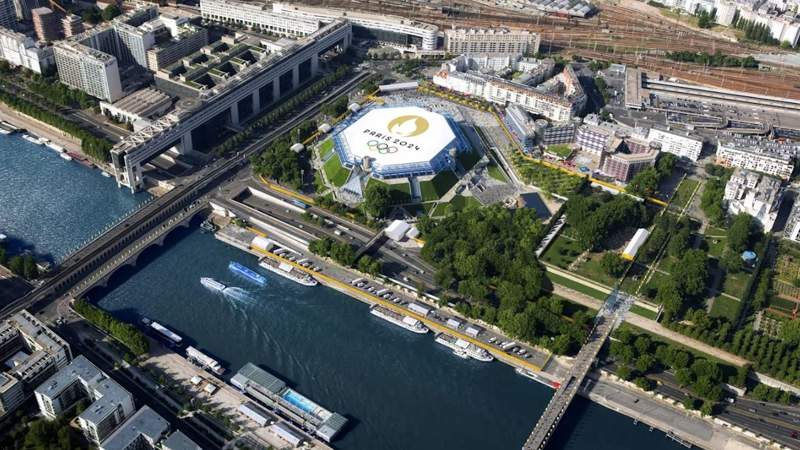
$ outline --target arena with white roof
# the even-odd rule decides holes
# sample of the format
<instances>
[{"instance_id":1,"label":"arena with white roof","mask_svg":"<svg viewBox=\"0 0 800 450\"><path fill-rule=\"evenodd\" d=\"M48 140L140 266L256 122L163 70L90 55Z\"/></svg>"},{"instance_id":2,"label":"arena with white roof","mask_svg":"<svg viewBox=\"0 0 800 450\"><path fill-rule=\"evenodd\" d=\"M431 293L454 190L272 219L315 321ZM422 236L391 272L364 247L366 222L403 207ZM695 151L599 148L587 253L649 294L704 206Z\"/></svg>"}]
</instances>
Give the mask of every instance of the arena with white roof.
<instances>
[{"instance_id":1,"label":"arena with white roof","mask_svg":"<svg viewBox=\"0 0 800 450\"><path fill-rule=\"evenodd\" d=\"M335 147L343 166L350 168L359 167L376 178L383 179L431 175L454 168L457 153L466 149L466 140L458 126L451 118L418 106L400 106L398 107L377 107L366 109L355 115L335 130Z\"/></svg>"}]
</instances>

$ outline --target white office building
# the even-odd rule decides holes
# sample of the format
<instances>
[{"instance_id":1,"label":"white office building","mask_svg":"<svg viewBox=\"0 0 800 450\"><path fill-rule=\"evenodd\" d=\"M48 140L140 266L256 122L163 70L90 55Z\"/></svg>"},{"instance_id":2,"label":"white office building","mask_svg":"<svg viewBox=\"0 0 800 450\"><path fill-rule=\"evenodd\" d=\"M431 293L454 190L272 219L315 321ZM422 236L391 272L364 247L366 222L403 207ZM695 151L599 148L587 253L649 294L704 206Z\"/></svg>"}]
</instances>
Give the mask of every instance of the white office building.
<instances>
[{"instance_id":1,"label":"white office building","mask_svg":"<svg viewBox=\"0 0 800 450\"><path fill-rule=\"evenodd\" d=\"M201 15L204 20L248 26L262 32L272 33L282 36L305 36L315 32L320 26L319 19L298 17L273 12L273 8L266 3L256 2L244 2L233 0L200 0Z\"/></svg>"},{"instance_id":2,"label":"white office building","mask_svg":"<svg viewBox=\"0 0 800 450\"><path fill-rule=\"evenodd\" d=\"M74 42L62 41L54 46L55 59L60 81L69 86L83 91L95 97L112 102L122 97L123 93L120 79L117 59L111 55Z\"/></svg>"},{"instance_id":3,"label":"white office building","mask_svg":"<svg viewBox=\"0 0 800 450\"><path fill-rule=\"evenodd\" d=\"M286 3L273 3L273 12L300 20L316 20L327 24L338 19L345 19L351 22L353 27L353 33L356 38L373 40L403 49L436 50L439 30L437 26L397 16L370 13L326 7L325 8Z\"/></svg>"},{"instance_id":4,"label":"white office building","mask_svg":"<svg viewBox=\"0 0 800 450\"><path fill-rule=\"evenodd\" d=\"M797 150L797 146L793 144L788 144L760 139L736 139L727 142L719 141L716 154L716 160L718 164L728 167L735 167L771 175L786 180L790 178L794 168L794 160Z\"/></svg>"},{"instance_id":5,"label":"white office building","mask_svg":"<svg viewBox=\"0 0 800 450\"><path fill-rule=\"evenodd\" d=\"M782 186L782 181L776 178L737 168L732 175L726 185L723 200L727 208L728 214L732 216L742 213L748 214L760 223L764 232L770 232L774 226L784 194Z\"/></svg>"},{"instance_id":6,"label":"white office building","mask_svg":"<svg viewBox=\"0 0 800 450\"><path fill-rule=\"evenodd\" d=\"M45 418L53 420L82 399L87 399L92 402L78 417L78 423L89 441L98 445L113 433L115 429L135 412L134 403L131 394L84 357L80 355L69 364L44 382L34 391L40 411Z\"/></svg>"},{"instance_id":7,"label":"white office building","mask_svg":"<svg viewBox=\"0 0 800 450\"><path fill-rule=\"evenodd\" d=\"M476 54L485 55L519 55L534 54L538 52L540 40L538 34L523 30L512 30L505 28L454 28L444 31L444 49L446 53L457 55L463 54L472 55Z\"/></svg>"},{"instance_id":8,"label":"white office building","mask_svg":"<svg viewBox=\"0 0 800 450\"><path fill-rule=\"evenodd\" d=\"M685 158L695 162L699 159L702 149L703 143L701 140L675 133L652 128L649 132L647 138L648 141L657 143L660 147L660 151L671 153L682 158Z\"/></svg>"},{"instance_id":9,"label":"white office building","mask_svg":"<svg viewBox=\"0 0 800 450\"><path fill-rule=\"evenodd\" d=\"M54 51L52 47L37 43L32 37L4 28L0 28L0 58L6 61L13 66L23 67L37 73L46 72L55 65Z\"/></svg>"}]
</instances>

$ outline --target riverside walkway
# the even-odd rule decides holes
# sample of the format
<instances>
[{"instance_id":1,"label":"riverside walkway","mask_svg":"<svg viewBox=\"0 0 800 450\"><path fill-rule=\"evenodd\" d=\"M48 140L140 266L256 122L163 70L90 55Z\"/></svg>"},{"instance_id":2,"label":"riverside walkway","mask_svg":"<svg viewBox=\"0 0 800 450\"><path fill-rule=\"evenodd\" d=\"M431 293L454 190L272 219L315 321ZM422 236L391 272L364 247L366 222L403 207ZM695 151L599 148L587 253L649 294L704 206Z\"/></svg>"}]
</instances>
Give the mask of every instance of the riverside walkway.
<instances>
[{"instance_id":1,"label":"riverside walkway","mask_svg":"<svg viewBox=\"0 0 800 450\"><path fill-rule=\"evenodd\" d=\"M523 450L540 450L544 448L573 399L577 393L593 362L609 335L622 321L633 302L632 298L615 290L610 295L599 312L588 338L576 357L572 367L559 388L551 399L536 425L523 446Z\"/></svg>"}]
</instances>

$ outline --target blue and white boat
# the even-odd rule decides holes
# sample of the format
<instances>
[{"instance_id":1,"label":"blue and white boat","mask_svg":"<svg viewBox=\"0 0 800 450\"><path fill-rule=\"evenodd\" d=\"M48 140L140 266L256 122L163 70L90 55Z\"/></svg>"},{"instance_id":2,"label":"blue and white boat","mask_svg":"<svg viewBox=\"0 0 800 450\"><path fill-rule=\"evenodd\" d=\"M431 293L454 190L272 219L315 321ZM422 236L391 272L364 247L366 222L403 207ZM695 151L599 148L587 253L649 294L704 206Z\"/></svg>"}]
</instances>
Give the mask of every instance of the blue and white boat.
<instances>
[{"instance_id":1,"label":"blue and white boat","mask_svg":"<svg viewBox=\"0 0 800 450\"><path fill-rule=\"evenodd\" d=\"M237 262L231 261L228 267L230 271L247 279L250 281L262 286L266 285L267 281L266 277L260 274Z\"/></svg>"}]
</instances>

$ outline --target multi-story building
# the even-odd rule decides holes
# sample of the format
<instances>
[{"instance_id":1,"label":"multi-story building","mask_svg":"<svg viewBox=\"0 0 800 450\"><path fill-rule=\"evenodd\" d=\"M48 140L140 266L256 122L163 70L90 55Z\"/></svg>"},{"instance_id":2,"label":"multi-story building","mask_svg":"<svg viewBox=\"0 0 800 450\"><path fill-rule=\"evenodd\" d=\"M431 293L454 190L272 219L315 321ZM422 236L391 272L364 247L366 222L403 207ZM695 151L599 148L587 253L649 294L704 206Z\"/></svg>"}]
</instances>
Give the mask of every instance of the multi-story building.
<instances>
[{"instance_id":1,"label":"multi-story building","mask_svg":"<svg viewBox=\"0 0 800 450\"><path fill-rule=\"evenodd\" d=\"M77 15L73 14L67 14L61 21L64 37L67 38L78 35L84 32L83 22L81 17Z\"/></svg>"},{"instance_id":2,"label":"multi-story building","mask_svg":"<svg viewBox=\"0 0 800 450\"><path fill-rule=\"evenodd\" d=\"M88 440L98 446L102 442L122 423L135 412L134 404L132 395L80 354L67 366L63 368L40 385L35 391L36 398L40 411L45 418L53 420L80 400L85 398L93 402L78 417L78 423Z\"/></svg>"},{"instance_id":3,"label":"multi-story building","mask_svg":"<svg viewBox=\"0 0 800 450\"><path fill-rule=\"evenodd\" d=\"M61 26L59 18L51 9L44 7L32 9L31 14L35 32L38 40L48 42L54 41L60 38L61 30Z\"/></svg>"},{"instance_id":4,"label":"multi-story building","mask_svg":"<svg viewBox=\"0 0 800 450\"><path fill-rule=\"evenodd\" d=\"M792 240L800 243L800 201L795 201L786 223L784 227L784 238Z\"/></svg>"},{"instance_id":5,"label":"multi-story building","mask_svg":"<svg viewBox=\"0 0 800 450\"><path fill-rule=\"evenodd\" d=\"M532 150L536 143L536 131L534 121L525 110L515 105L507 107L503 116L504 122L509 130L520 144L524 150L528 152Z\"/></svg>"},{"instance_id":6,"label":"multi-story building","mask_svg":"<svg viewBox=\"0 0 800 450\"><path fill-rule=\"evenodd\" d=\"M797 153L797 145L789 144L761 139L744 139L740 138L728 141L718 141L716 160L718 164L729 167L736 167L759 172L778 177L785 180L789 179L794 169L794 159Z\"/></svg>"},{"instance_id":7,"label":"multi-story building","mask_svg":"<svg viewBox=\"0 0 800 450\"><path fill-rule=\"evenodd\" d=\"M491 28L487 29L469 28L454 28L444 31L444 49L446 53L456 55L465 54L470 55L474 54L491 55L519 55L534 54L538 52L540 40L538 34L523 30L512 30L505 28Z\"/></svg>"},{"instance_id":8,"label":"multi-story building","mask_svg":"<svg viewBox=\"0 0 800 450\"><path fill-rule=\"evenodd\" d=\"M115 101L123 96L118 64L117 59L112 55L75 42L63 41L54 46L55 59L60 81L69 86L83 91L92 96L109 101Z\"/></svg>"},{"instance_id":9,"label":"multi-story building","mask_svg":"<svg viewBox=\"0 0 800 450\"><path fill-rule=\"evenodd\" d=\"M64 84L83 91L100 99L113 102L122 97L123 92L119 69L136 64L143 67L147 66L145 52L154 44L156 31L146 24L157 15L157 9L151 6L134 10L115 19L111 25L100 25L91 30L55 44L55 59L60 79Z\"/></svg>"},{"instance_id":10,"label":"multi-story building","mask_svg":"<svg viewBox=\"0 0 800 450\"><path fill-rule=\"evenodd\" d=\"M745 170L737 167L726 184L723 199L729 215L735 215L741 213L747 213L760 223L764 232L770 232L774 226L784 194L781 180L776 178Z\"/></svg>"},{"instance_id":11,"label":"multi-story building","mask_svg":"<svg viewBox=\"0 0 800 450\"><path fill-rule=\"evenodd\" d=\"M543 120L537 121L537 125L536 130L539 144L546 147L552 145L572 143L575 142L579 119L574 119L573 121L560 123L551 123Z\"/></svg>"},{"instance_id":12,"label":"multi-story building","mask_svg":"<svg viewBox=\"0 0 800 450\"><path fill-rule=\"evenodd\" d=\"M372 40L406 49L431 50L436 50L438 46L438 26L428 24L397 16L383 15L326 7L325 8L286 3L277 3L273 4L273 12L289 18L304 20L313 20L328 24L334 20L345 19L351 22L353 33L356 38Z\"/></svg>"},{"instance_id":13,"label":"multi-story building","mask_svg":"<svg viewBox=\"0 0 800 450\"><path fill-rule=\"evenodd\" d=\"M47 3L39 0L13 0L16 17L18 20L23 21L31 20L32 16L32 11L37 8Z\"/></svg>"},{"instance_id":14,"label":"multi-story building","mask_svg":"<svg viewBox=\"0 0 800 450\"><path fill-rule=\"evenodd\" d=\"M0 0L0 27L6 28L12 30L16 29L16 22L17 18L16 16L15 5L13 0Z\"/></svg>"},{"instance_id":15,"label":"multi-story building","mask_svg":"<svg viewBox=\"0 0 800 450\"><path fill-rule=\"evenodd\" d=\"M24 310L0 323L0 360L5 361L6 371L0 374L0 416L7 414L17 408L33 391L45 379L68 364L71 358L71 352L67 343L32 315Z\"/></svg>"},{"instance_id":16,"label":"multi-story building","mask_svg":"<svg viewBox=\"0 0 800 450\"><path fill-rule=\"evenodd\" d=\"M702 140L696 139L675 133L652 128L649 132L647 139L651 142L657 142L660 146L660 150L666 152L674 154L679 157L686 158L692 161L697 161L701 153L703 144Z\"/></svg>"},{"instance_id":17,"label":"multi-story building","mask_svg":"<svg viewBox=\"0 0 800 450\"><path fill-rule=\"evenodd\" d=\"M577 128L575 141L579 149L583 151L598 157L604 152L610 149L615 138L614 130L609 128L588 124L583 124Z\"/></svg>"},{"instance_id":18,"label":"multi-story building","mask_svg":"<svg viewBox=\"0 0 800 450\"><path fill-rule=\"evenodd\" d=\"M131 417L102 442L100 446L100 450L152 450L156 448L158 443L169 433L170 426L167 421L148 406L143 406Z\"/></svg>"},{"instance_id":19,"label":"multi-story building","mask_svg":"<svg viewBox=\"0 0 800 450\"><path fill-rule=\"evenodd\" d=\"M248 26L262 32L270 33L282 36L306 36L315 32L319 27L319 20L312 18L295 17L274 12L272 8L265 3L255 2L243 2L235 0L200 0L201 15L204 20Z\"/></svg>"},{"instance_id":20,"label":"multi-story building","mask_svg":"<svg viewBox=\"0 0 800 450\"><path fill-rule=\"evenodd\" d=\"M584 108L587 98L572 67L567 65L562 72L549 80L535 87L470 70L465 69L455 60L446 64L433 78L434 84L467 95L481 97L488 101L502 105L517 105L531 113L540 115L557 122L569 121Z\"/></svg>"},{"instance_id":21,"label":"multi-story building","mask_svg":"<svg viewBox=\"0 0 800 450\"><path fill-rule=\"evenodd\" d=\"M7 61L10 65L23 67L37 73L49 72L55 63L53 47L36 42L33 38L17 32L8 29L0 28L0 59Z\"/></svg>"},{"instance_id":22,"label":"multi-story building","mask_svg":"<svg viewBox=\"0 0 800 450\"><path fill-rule=\"evenodd\" d=\"M170 37L168 40L158 43L146 52L147 66L152 72L157 72L161 69L173 64L185 56L198 51L204 46L208 44L208 33L206 29L189 23L184 17L178 17L167 19L162 14L161 19L170 33Z\"/></svg>"},{"instance_id":23,"label":"multi-story building","mask_svg":"<svg viewBox=\"0 0 800 450\"><path fill-rule=\"evenodd\" d=\"M172 106L172 101L171 97L153 88L146 88L135 92L125 97L112 104L103 101L99 104L102 114L114 118L116 121L128 123L134 126L134 130L138 126L143 126L152 122L150 120L163 116Z\"/></svg>"},{"instance_id":24,"label":"multi-story building","mask_svg":"<svg viewBox=\"0 0 800 450\"><path fill-rule=\"evenodd\" d=\"M622 151L617 151L613 153L608 153L604 152L601 156L601 162L600 166L603 173L621 182L628 182L638 173L647 168L654 166L658 155L659 151L648 144L647 142L634 139L626 139L621 145L627 147Z\"/></svg>"}]
</instances>

